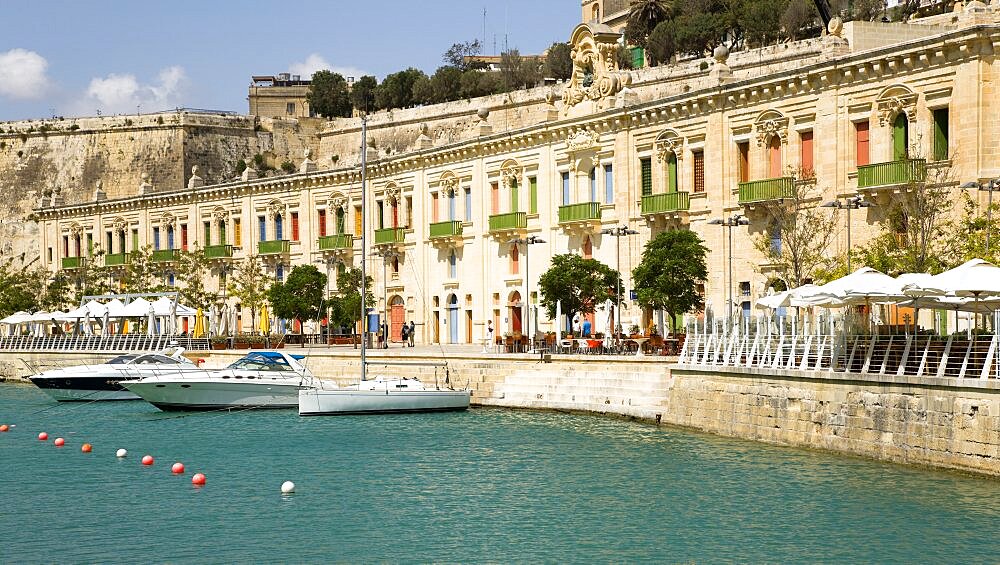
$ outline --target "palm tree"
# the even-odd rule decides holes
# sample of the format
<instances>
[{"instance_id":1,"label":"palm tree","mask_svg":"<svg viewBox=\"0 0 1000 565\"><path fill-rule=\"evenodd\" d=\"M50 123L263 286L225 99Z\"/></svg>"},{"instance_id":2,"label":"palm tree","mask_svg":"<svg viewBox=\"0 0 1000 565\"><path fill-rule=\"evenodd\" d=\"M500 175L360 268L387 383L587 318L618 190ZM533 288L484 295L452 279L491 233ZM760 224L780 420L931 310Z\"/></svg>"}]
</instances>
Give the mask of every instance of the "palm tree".
<instances>
[{"instance_id":1,"label":"palm tree","mask_svg":"<svg viewBox=\"0 0 1000 565\"><path fill-rule=\"evenodd\" d=\"M628 19L624 32L626 42L632 45L637 45L645 48L646 39L657 25L671 16L672 7L672 0L633 0L630 5Z\"/></svg>"}]
</instances>

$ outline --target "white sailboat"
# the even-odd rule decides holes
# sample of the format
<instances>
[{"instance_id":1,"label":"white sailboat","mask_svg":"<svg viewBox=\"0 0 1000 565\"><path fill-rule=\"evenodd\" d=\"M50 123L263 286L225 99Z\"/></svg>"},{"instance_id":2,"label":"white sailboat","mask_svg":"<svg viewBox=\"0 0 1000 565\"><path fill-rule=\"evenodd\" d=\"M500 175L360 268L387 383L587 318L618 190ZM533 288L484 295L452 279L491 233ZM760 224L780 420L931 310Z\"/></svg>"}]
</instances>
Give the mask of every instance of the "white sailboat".
<instances>
[{"instance_id":1,"label":"white sailboat","mask_svg":"<svg viewBox=\"0 0 1000 565\"><path fill-rule=\"evenodd\" d=\"M359 384L346 387L340 387L314 378L299 390L298 403L299 415L330 415L457 411L468 409L471 397L470 390L454 390L428 386L415 378L398 379L379 377L367 380L366 338L361 340L361 368ZM366 249L366 142L367 120L362 116L361 163L362 220L361 231L361 282L361 311L367 322L366 294L366 283L367 277L365 265Z\"/></svg>"}]
</instances>

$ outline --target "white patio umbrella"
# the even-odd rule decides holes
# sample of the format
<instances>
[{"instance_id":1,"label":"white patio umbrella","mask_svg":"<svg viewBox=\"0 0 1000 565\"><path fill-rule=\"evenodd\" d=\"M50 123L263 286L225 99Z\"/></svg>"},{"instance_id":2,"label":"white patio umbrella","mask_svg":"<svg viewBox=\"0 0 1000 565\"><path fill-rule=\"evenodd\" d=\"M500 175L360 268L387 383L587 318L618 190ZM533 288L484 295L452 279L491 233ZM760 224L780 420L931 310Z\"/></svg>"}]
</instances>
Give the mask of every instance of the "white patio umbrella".
<instances>
[{"instance_id":1,"label":"white patio umbrella","mask_svg":"<svg viewBox=\"0 0 1000 565\"><path fill-rule=\"evenodd\" d=\"M84 316L83 333L85 335L92 335L93 333L91 314L90 310L87 310L85 317Z\"/></svg>"},{"instance_id":2,"label":"white patio umbrella","mask_svg":"<svg viewBox=\"0 0 1000 565\"><path fill-rule=\"evenodd\" d=\"M803 301L808 305L833 306L853 305L886 302L894 302L906 298L902 290L902 286L896 279L869 267L864 267L851 274L818 287L812 295L804 297Z\"/></svg>"},{"instance_id":3,"label":"white patio umbrella","mask_svg":"<svg viewBox=\"0 0 1000 565\"><path fill-rule=\"evenodd\" d=\"M218 310L215 304L211 304L209 312L209 328L208 332L210 337L214 336L218 334Z\"/></svg>"},{"instance_id":4,"label":"white patio umbrella","mask_svg":"<svg viewBox=\"0 0 1000 565\"><path fill-rule=\"evenodd\" d=\"M171 307L170 312L168 318L167 330L170 335L177 335L177 304L175 301L171 301Z\"/></svg>"},{"instance_id":5,"label":"white patio umbrella","mask_svg":"<svg viewBox=\"0 0 1000 565\"><path fill-rule=\"evenodd\" d=\"M147 335L152 336L156 334L156 318L155 311L153 305L149 303L146 318L147 316Z\"/></svg>"},{"instance_id":6,"label":"white patio umbrella","mask_svg":"<svg viewBox=\"0 0 1000 565\"><path fill-rule=\"evenodd\" d=\"M972 259L959 266L929 278L916 287L924 292L957 297L971 297L973 301L973 311L978 311L983 300L992 297L1000 297L1000 267L981 259ZM988 312L996 308L988 308Z\"/></svg>"},{"instance_id":7,"label":"white patio umbrella","mask_svg":"<svg viewBox=\"0 0 1000 565\"><path fill-rule=\"evenodd\" d=\"M555 320L557 331L557 340L561 342L562 338L562 319L561 304L561 300L557 300L556 307L556 315ZM490 344L491 347L493 344Z\"/></svg>"},{"instance_id":8,"label":"white patio umbrella","mask_svg":"<svg viewBox=\"0 0 1000 565\"><path fill-rule=\"evenodd\" d=\"M229 316L230 314L230 321L229 326L231 329L231 334L235 335L235 334L239 333L240 329L237 322L237 310L235 307L230 309Z\"/></svg>"},{"instance_id":9,"label":"white patio umbrella","mask_svg":"<svg viewBox=\"0 0 1000 565\"><path fill-rule=\"evenodd\" d=\"M31 314L23 311L18 311L0 320L0 324L15 325L25 323L31 319Z\"/></svg>"},{"instance_id":10,"label":"white patio umbrella","mask_svg":"<svg viewBox=\"0 0 1000 565\"><path fill-rule=\"evenodd\" d=\"M109 336L111 335L109 323L110 317L110 312L108 308L105 307L102 320L102 328L101 332L103 336Z\"/></svg>"},{"instance_id":11,"label":"white patio umbrella","mask_svg":"<svg viewBox=\"0 0 1000 565\"><path fill-rule=\"evenodd\" d=\"M228 325L229 319L228 312L228 308L226 304L223 304L219 312L218 335L228 335Z\"/></svg>"}]
</instances>

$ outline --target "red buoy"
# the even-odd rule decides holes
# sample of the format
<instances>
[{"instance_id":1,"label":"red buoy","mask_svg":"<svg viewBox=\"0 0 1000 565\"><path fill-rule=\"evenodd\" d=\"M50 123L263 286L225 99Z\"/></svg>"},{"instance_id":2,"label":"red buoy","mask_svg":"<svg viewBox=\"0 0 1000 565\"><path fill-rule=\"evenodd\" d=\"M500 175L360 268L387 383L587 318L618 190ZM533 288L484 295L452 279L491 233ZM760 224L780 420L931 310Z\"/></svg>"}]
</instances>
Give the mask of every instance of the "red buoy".
<instances>
[{"instance_id":1,"label":"red buoy","mask_svg":"<svg viewBox=\"0 0 1000 565\"><path fill-rule=\"evenodd\" d=\"M9 430L9 429L8 425L4 424L5 425L0 425L0 432L8 432Z\"/></svg>"},{"instance_id":2,"label":"red buoy","mask_svg":"<svg viewBox=\"0 0 1000 565\"><path fill-rule=\"evenodd\" d=\"M191 481L193 485L200 486L204 486L206 482L206 478L204 474L200 473L196 473L198 474L193 475Z\"/></svg>"},{"instance_id":3,"label":"red buoy","mask_svg":"<svg viewBox=\"0 0 1000 565\"><path fill-rule=\"evenodd\" d=\"M154 461L154 458L150 455L146 455L142 457L141 461L142 465L148 466L153 465Z\"/></svg>"},{"instance_id":4,"label":"red buoy","mask_svg":"<svg viewBox=\"0 0 1000 565\"><path fill-rule=\"evenodd\" d=\"M41 441L47 441L48 439L48 435L46 432L42 432L38 434L38 439Z\"/></svg>"},{"instance_id":5,"label":"red buoy","mask_svg":"<svg viewBox=\"0 0 1000 565\"><path fill-rule=\"evenodd\" d=\"M81 447L81 451L85 453L89 453L92 452L92 445L88 443L84 443Z\"/></svg>"},{"instance_id":6,"label":"red buoy","mask_svg":"<svg viewBox=\"0 0 1000 565\"><path fill-rule=\"evenodd\" d=\"M185 468L183 464L180 462L175 462L172 466L171 471L175 474L182 474L185 472Z\"/></svg>"},{"instance_id":7,"label":"red buoy","mask_svg":"<svg viewBox=\"0 0 1000 565\"><path fill-rule=\"evenodd\" d=\"M54 441L54 445L57 447L61 447L65 444L65 440L64 439L60 437L61 438L56 438Z\"/></svg>"}]
</instances>

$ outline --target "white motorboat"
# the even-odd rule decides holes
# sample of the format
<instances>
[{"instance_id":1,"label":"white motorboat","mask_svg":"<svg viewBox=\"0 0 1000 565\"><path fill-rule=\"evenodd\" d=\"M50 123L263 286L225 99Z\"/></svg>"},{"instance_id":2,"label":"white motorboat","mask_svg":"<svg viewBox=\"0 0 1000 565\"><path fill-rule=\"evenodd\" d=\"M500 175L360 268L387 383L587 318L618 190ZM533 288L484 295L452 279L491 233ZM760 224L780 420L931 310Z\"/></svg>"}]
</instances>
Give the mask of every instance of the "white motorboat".
<instances>
[{"instance_id":1,"label":"white motorboat","mask_svg":"<svg viewBox=\"0 0 1000 565\"><path fill-rule=\"evenodd\" d=\"M341 389L320 380L299 391L298 403L300 415L333 415L452 411L459 411L468 409L471 397L470 391L432 388L427 388L419 379L389 379L379 377Z\"/></svg>"},{"instance_id":2,"label":"white motorboat","mask_svg":"<svg viewBox=\"0 0 1000 565\"><path fill-rule=\"evenodd\" d=\"M359 384L347 387L337 387L332 383L311 379L298 392L298 407L300 415L330 415L426 412L467 410L470 404L471 392L467 390L455 390L448 388L429 388L417 379L387 379L381 377L367 381L366 339L361 340L361 365ZM367 120L362 116L361 163L361 257L366 255L365 199L366 191L366 144ZM361 312L366 312L366 292L361 291ZM365 261L361 261L361 280L367 280Z\"/></svg>"},{"instance_id":3,"label":"white motorboat","mask_svg":"<svg viewBox=\"0 0 1000 565\"><path fill-rule=\"evenodd\" d=\"M279 351L254 351L223 369L151 376L140 380L123 382L122 386L163 411L183 411L262 408L295 408L298 404L298 391L302 387L304 379L312 379L312 374L299 362L304 356L287 354Z\"/></svg>"},{"instance_id":4,"label":"white motorboat","mask_svg":"<svg viewBox=\"0 0 1000 565\"><path fill-rule=\"evenodd\" d=\"M127 380L134 380L156 375L202 371L194 362L182 356L184 348L172 347L160 353L133 353L120 355L102 364L80 365L49 370L28 378L32 383L58 401L138 400L139 396L125 389L120 383Z\"/></svg>"}]
</instances>

